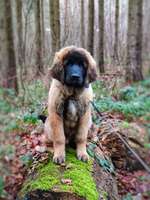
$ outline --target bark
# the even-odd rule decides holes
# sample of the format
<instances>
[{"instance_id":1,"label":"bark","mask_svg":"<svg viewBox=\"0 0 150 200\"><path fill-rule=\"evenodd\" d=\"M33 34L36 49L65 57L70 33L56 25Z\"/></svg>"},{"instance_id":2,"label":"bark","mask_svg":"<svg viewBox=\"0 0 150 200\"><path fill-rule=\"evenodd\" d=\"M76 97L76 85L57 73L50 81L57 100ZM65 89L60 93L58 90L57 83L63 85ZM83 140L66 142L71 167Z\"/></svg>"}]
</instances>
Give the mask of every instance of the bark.
<instances>
[{"instance_id":1,"label":"bark","mask_svg":"<svg viewBox=\"0 0 150 200\"><path fill-rule=\"evenodd\" d=\"M38 0L34 2L35 4L35 52L36 50L35 57L35 61L36 71L36 75L39 76L41 72L42 73L43 73L43 69L42 56L42 34L41 19L41 6L40 2L42 1Z\"/></svg>"},{"instance_id":2,"label":"bark","mask_svg":"<svg viewBox=\"0 0 150 200\"><path fill-rule=\"evenodd\" d=\"M115 3L115 35L114 50L114 59L117 65L119 63L118 48L118 32L119 18L119 0L116 0Z\"/></svg>"},{"instance_id":3,"label":"bark","mask_svg":"<svg viewBox=\"0 0 150 200\"><path fill-rule=\"evenodd\" d=\"M46 56L45 55L45 31L44 16L44 1L42 0L40 1L41 5L40 4L41 12L41 37L43 42L42 43L42 57Z\"/></svg>"},{"instance_id":4,"label":"bark","mask_svg":"<svg viewBox=\"0 0 150 200\"><path fill-rule=\"evenodd\" d=\"M68 28L68 16L69 18L68 12L69 8L68 10L68 4L69 4L68 0L65 0L65 9L64 7L65 11L64 22L64 28L65 36L67 36Z\"/></svg>"},{"instance_id":5,"label":"bark","mask_svg":"<svg viewBox=\"0 0 150 200\"><path fill-rule=\"evenodd\" d=\"M9 88L13 88L17 93L18 91L17 81L16 62L15 53L13 35L13 25L12 18L11 1L6 1L2 0L0 3L0 9L1 9L0 13L1 29L0 27L1 31L0 41L1 39L0 46L0 52L1 50L0 57L0 63L2 70L2 83L4 87Z\"/></svg>"},{"instance_id":6,"label":"bark","mask_svg":"<svg viewBox=\"0 0 150 200\"><path fill-rule=\"evenodd\" d=\"M59 0L54 0L56 1L50 0L49 0L50 10L50 21L51 37L51 41L52 51L52 55L54 55L56 51L60 48L60 17L59 4Z\"/></svg>"},{"instance_id":7,"label":"bark","mask_svg":"<svg viewBox=\"0 0 150 200\"><path fill-rule=\"evenodd\" d=\"M17 48L18 58L18 63L21 68L22 68L23 61L24 59L23 60L22 49L23 40L22 36L23 38L22 31L22 1L20 0L16 0L16 12L17 28L18 44L18 50Z\"/></svg>"},{"instance_id":8,"label":"bark","mask_svg":"<svg viewBox=\"0 0 150 200\"><path fill-rule=\"evenodd\" d=\"M126 74L126 80L129 81L138 81L143 79L142 68L142 26L143 15L142 11L143 7L143 1L141 0L137 0L137 1L136 5L135 2L133 0L129 0L128 17L128 25L127 44L127 55Z\"/></svg>"},{"instance_id":9,"label":"bark","mask_svg":"<svg viewBox=\"0 0 150 200\"><path fill-rule=\"evenodd\" d=\"M18 73L18 80L20 84L20 86L24 89L23 73L25 64L25 54L23 52L23 26L22 9L22 1L20 0L16 0L16 19L17 25L16 23L17 33L17 39L18 37L17 46L17 56L16 56L18 59L18 64L17 62L19 70Z\"/></svg>"},{"instance_id":10,"label":"bark","mask_svg":"<svg viewBox=\"0 0 150 200\"><path fill-rule=\"evenodd\" d=\"M6 45L6 41L5 26L5 19L4 4L5 1L3 0L4 1L0 1L0 72L1 70L0 79L1 80L0 83L3 87L4 86L6 85L6 80L5 80L7 76L7 72L6 70L8 67L7 51Z\"/></svg>"},{"instance_id":11,"label":"bark","mask_svg":"<svg viewBox=\"0 0 150 200\"><path fill-rule=\"evenodd\" d=\"M85 47L85 26L84 13L84 0L81 0L81 45L84 49Z\"/></svg>"},{"instance_id":12,"label":"bark","mask_svg":"<svg viewBox=\"0 0 150 200\"><path fill-rule=\"evenodd\" d=\"M104 0L100 0L99 3L99 48L98 46L99 51L98 64L100 73L104 73L105 72L104 67Z\"/></svg>"},{"instance_id":13,"label":"bark","mask_svg":"<svg viewBox=\"0 0 150 200\"><path fill-rule=\"evenodd\" d=\"M88 9L88 36L87 41L88 39L87 44L88 51L91 53L92 56L94 53L94 0L89 0Z\"/></svg>"}]
</instances>

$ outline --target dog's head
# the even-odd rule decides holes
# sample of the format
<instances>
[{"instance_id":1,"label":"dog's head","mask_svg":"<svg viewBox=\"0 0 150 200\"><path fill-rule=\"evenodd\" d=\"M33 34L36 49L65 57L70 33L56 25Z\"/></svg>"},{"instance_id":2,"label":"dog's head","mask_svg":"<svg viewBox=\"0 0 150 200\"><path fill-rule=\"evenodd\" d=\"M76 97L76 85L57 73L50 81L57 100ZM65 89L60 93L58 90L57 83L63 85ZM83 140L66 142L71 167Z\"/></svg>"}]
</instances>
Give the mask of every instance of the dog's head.
<instances>
[{"instance_id":1,"label":"dog's head","mask_svg":"<svg viewBox=\"0 0 150 200\"><path fill-rule=\"evenodd\" d=\"M61 49L59 52L58 51L55 55L53 64L51 69L50 70L51 76L56 79L60 81L68 86L77 87L87 87L89 83L90 83L96 80L97 75L96 70L96 63L92 56L91 56L89 52L82 48L79 48L72 46Z\"/></svg>"}]
</instances>

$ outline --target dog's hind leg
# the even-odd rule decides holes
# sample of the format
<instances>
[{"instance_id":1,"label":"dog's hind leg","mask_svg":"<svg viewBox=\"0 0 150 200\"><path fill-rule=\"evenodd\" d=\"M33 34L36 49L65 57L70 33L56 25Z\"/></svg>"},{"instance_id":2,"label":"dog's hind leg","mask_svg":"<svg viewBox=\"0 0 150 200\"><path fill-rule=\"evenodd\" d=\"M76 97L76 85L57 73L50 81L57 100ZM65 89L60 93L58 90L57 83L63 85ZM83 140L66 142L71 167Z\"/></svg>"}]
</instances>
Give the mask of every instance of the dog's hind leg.
<instances>
[{"instance_id":1,"label":"dog's hind leg","mask_svg":"<svg viewBox=\"0 0 150 200\"><path fill-rule=\"evenodd\" d=\"M44 137L45 135L44 139L46 139L44 141L47 147L47 151L48 151L52 153L54 152L53 147L53 143L52 132L49 121L48 116L45 121L44 128Z\"/></svg>"}]
</instances>

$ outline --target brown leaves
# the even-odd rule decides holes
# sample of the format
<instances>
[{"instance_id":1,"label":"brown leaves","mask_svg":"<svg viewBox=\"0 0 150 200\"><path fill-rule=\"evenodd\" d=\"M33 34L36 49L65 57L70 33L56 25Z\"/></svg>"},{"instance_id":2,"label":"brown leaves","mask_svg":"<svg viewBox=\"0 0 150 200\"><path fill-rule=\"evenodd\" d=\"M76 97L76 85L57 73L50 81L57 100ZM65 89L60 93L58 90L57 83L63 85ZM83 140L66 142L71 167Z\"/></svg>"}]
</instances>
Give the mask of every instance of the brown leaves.
<instances>
[{"instance_id":1,"label":"brown leaves","mask_svg":"<svg viewBox=\"0 0 150 200\"><path fill-rule=\"evenodd\" d=\"M116 133L117 132L119 132L119 126L120 120L108 118L106 117L101 123L101 125L98 132L99 144L104 154L105 155L111 158L114 165L118 168L124 168L126 165L126 157L127 155L126 148L125 146ZM127 136L123 135L121 136L127 139Z\"/></svg>"},{"instance_id":2,"label":"brown leaves","mask_svg":"<svg viewBox=\"0 0 150 200\"><path fill-rule=\"evenodd\" d=\"M142 158L146 158L148 164L150 160L148 157L148 152L143 151L143 139L146 135L146 132L143 126L136 122L132 123L127 122L123 121L122 115L106 113L102 113L101 123L100 121L99 127L92 127L93 135L90 132L90 141L93 141L93 148L90 149L90 152L94 152L90 154L95 157L95 152L99 159L98 162L100 166L107 170L111 166L106 163L101 162L105 160L109 161L109 157L115 166L116 170L116 174L118 186L119 191L120 195L124 195L128 193L136 198L140 196L144 200L149 199L149 195L148 193L150 186L150 179L149 175L145 171L141 171L142 167L138 160L135 157L129 150L120 138L119 135L128 143L129 143L132 149ZM130 169L133 172L129 172ZM95 133L97 130L97 134Z\"/></svg>"},{"instance_id":3,"label":"brown leaves","mask_svg":"<svg viewBox=\"0 0 150 200\"><path fill-rule=\"evenodd\" d=\"M123 195L127 193L131 193L133 194L131 195L142 194L143 198L141 199L147 199L146 196L148 195L146 194L149 190L150 186L150 175L143 171L139 170L131 173L126 171L121 170L117 170L117 175L119 191L120 194Z\"/></svg>"},{"instance_id":4,"label":"brown leaves","mask_svg":"<svg viewBox=\"0 0 150 200\"><path fill-rule=\"evenodd\" d=\"M44 138L42 134L33 134L23 132L23 133L14 132L12 133L7 135L7 139L5 139L5 144L3 141L3 146L5 146L6 152L2 158L1 159L2 167L1 165L3 174L0 173L3 177L5 183L4 188L7 193L7 200L14 200L16 197L16 195L22 184L25 179L26 174L28 169L30 174L33 170L33 168L37 166L37 163L42 162L47 162L49 158L47 154L46 152L45 154L46 148L46 147L44 143ZM29 171L28 167L31 162L33 162L32 170L31 168ZM33 130L36 127L32 127ZM8 149L6 148L9 147Z\"/></svg>"}]
</instances>

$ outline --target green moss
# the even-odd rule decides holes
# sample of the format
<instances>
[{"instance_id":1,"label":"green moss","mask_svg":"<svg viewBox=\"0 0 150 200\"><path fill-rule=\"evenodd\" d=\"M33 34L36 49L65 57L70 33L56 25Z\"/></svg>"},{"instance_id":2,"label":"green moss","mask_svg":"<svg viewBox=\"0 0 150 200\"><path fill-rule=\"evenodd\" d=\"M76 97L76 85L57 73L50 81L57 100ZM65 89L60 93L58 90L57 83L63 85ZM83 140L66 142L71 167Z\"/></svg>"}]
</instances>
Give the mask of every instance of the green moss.
<instances>
[{"instance_id":1,"label":"green moss","mask_svg":"<svg viewBox=\"0 0 150 200\"><path fill-rule=\"evenodd\" d=\"M71 179L72 180L72 184L71 186L67 185L61 185L61 187L63 190L67 190L69 189L74 192L80 196L86 197L86 199L93 200L97 200L98 198L98 193L96 189L95 183L91 175L92 169L92 163L91 159L88 163L84 163L76 159L74 152L70 151L68 152L71 155L67 157L67 163L71 163L72 165L72 167L64 172L63 177L67 179Z\"/></svg>"},{"instance_id":2,"label":"green moss","mask_svg":"<svg viewBox=\"0 0 150 200\"><path fill-rule=\"evenodd\" d=\"M88 200L97 200L98 198L98 194L95 183L92 176L91 175L93 164L92 160L91 159L88 163L84 163L76 159L75 152L75 151L70 149L67 153L66 160L66 166L62 166L56 165L51 161L47 164L40 164L37 169L36 175L33 179L33 177L26 181L21 192L22 194L26 194L26 193L37 189L46 190L55 190L64 192L65 191L73 192L82 197L84 197ZM60 181L63 179L68 179L72 180L70 185L64 184Z\"/></svg>"},{"instance_id":3,"label":"green moss","mask_svg":"<svg viewBox=\"0 0 150 200\"><path fill-rule=\"evenodd\" d=\"M49 190L53 188L53 186L59 184L59 180L57 176L59 175L59 173L58 166L57 166L51 162L47 163L49 164L40 164L37 168L36 176L33 178L28 178L30 179L26 181L21 192L23 194L24 194L30 191L38 189L45 190Z\"/></svg>"}]
</instances>

